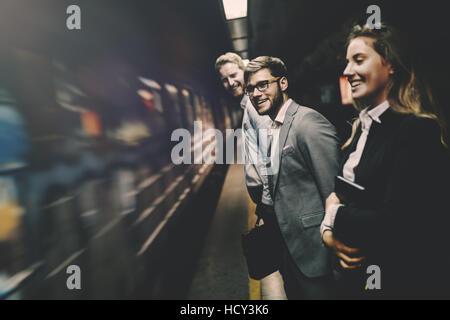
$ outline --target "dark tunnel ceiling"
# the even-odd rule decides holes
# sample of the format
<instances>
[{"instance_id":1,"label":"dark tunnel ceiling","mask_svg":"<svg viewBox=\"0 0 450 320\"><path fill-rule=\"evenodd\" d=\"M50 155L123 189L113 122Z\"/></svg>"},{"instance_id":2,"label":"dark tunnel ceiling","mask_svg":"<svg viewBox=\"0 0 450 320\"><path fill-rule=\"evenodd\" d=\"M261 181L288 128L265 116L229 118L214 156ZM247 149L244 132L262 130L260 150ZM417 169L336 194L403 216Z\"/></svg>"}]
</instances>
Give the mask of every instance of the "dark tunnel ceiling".
<instances>
[{"instance_id":1,"label":"dark tunnel ceiling","mask_svg":"<svg viewBox=\"0 0 450 320\"><path fill-rule=\"evenodd\" d=\"M104 52L108 50L126 57L128 61L133 61L137 68L153 70L156 64L159 71L169 69L193 76L199 80L204 79L210 80L214 78L213 65L215 58L220 54L231 49L231 42L223 16L220 0L132 0L84 0L80 1L58 0L40 0L36 1L12 0L2 0L0 4L0 36L5 37L13 46L34 47L47 52L54 50L82 59L96 50ZM435 26L444 25L443 19L446 12L442 7L436 7L429 1L416 3L409 1L362 1L350 0L344 1L326 0L249 0L250 41L249 45L250 57L267 54L281 57L291 69L296 69L324 40L343 28L344 23L363 17L367 17L366 8L371 4L377 4L381 7L382 19L390 19L404 25L411 24L411 30L419 34L423 30L430 30ZM78 32L71 32L64 28L66 16L65 9L70 4L78 4L82 9L82 30ZM438 39L438 35L442 30L438 32L432 37L421 36L429 42ZM76 50L87 43L90 50Z\"/></svg>"},{"instance_id":2,"label":"dark tunnel ceiling","mask_svg":"<svg viewBox=\"0 0 450 320\"><path fill-rule=\"evenodd\" d=\"M215 57L219 53L231 49L219 2L215 0L195 0L191 1L173 0L93 0L0 0L0 39L3 47L20 48L42 53L47 56L63 56L73 61L82 63L99 57L111 55L122 57L127 63L131 62L140 70L156 71L162 74L170 70L183 75L194 75L198 77L211 76ZM73 3L81 7L81 31L68 31L65 25L67 17L66 8Z\"/></svg>"},{"instance_id":3,"label":"dark tunnel ceiling","mask_svg":"<svg viewBox=\"0 0 450 320\"><path fill-rule=\"evenodd\" d=\"M249 0L249 16L251 27L250 55L254 57L260 55L272 55L280 57L292 67L296 67L326 39L341 31L347 32L349 26L358 21L364 21L370 16L366 12L368 5L377 4L381 10L381 19L416 35L418 42L423 42L424 47L431 43L436 44L432 41L433 37L437 39L443 34L448 34L449 28L446 24L445 9L443 2L429 1L372 1L350 0L332 1L316 0L312 1L290 0ZM344 54L344 47L341 52Z\"/></svg>"}]
</instances>

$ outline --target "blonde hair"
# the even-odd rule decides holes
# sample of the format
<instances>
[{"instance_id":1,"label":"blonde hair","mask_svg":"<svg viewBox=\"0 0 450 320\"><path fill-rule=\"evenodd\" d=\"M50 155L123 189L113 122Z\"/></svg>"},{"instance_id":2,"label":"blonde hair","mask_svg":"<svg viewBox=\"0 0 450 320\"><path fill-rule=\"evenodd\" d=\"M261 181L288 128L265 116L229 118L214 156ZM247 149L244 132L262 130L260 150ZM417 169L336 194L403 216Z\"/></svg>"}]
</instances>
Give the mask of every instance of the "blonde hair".
<instances>
[{"instance_id":1,"label":"blonde hair","mask_svg":"<svg viewBox=\"0 0 450 320\"><path fill-rule=\"evenodd\" d=\"M419 117L434 119L439 125L441 129L441 143L446 147L448 147L444 137L446 136L447 126L442 109L438 102L434 99L430 86L418 76L410 57L407 53L407 47L405 43L405 37L400 36L398 31L383 24L380 29L373 29L366 25L362 26L356 25L351 32L347 39L347 47L353 39L360 37L368 37L374 39L373 48L386 62L390 63L394 71L392 78L392 84L388 91L388 100L390 104L390 108L395 112L407 114L413 114ZM353 121L351 136L342 147L343 149L349 146L353 140L360 123L359 117ZM354 99L353 104L359 112L367 106L361 101Z\"/></svg>"},{"instance_id":2,"label":"blonde hair","mask_svg":"<svg viewBox=\"0 0 450 320\"><path fill-rule=\"evenodd\" d=\"M233 63L237 65L240 69L244 71L245 69L245 65L242 59L238 54L232 52L228 52L216 58L215 66L215 70L218 72L223 65L227 63Z\"/></svg>"}]
</instances>

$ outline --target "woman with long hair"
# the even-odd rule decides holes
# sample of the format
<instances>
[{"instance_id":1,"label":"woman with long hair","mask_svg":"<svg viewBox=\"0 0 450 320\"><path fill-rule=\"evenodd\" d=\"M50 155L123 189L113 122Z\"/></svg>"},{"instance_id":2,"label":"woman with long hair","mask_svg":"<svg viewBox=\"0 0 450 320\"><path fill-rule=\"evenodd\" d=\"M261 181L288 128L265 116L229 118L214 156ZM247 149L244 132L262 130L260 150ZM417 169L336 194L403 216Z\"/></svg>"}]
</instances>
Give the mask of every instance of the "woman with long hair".
<instances>
[{"instance_id":1,"label":"woman with long hair","mask_svg":"<svg viewBox=\"0 0 450 320\"><path fill-rule=\"evenodd\" d=\"M343 179L336 179L335 191L326 200L326 214L321 227L322 240L336 255L340 281L349 297L355 298L368 297L393 298L414 298L449 297L447 284L449 261L446 232L450 216L449 194L447 185L449 181L449 159L446 141L446 125L442 110L436 102L428 85L417 72L404 38L394 29L385 25L376 30L366 26L355 26L347 39L347 64L344 73L350 83L354 104L360 115L354 122L351 136L343 146L343 160L340 173ZM371 270L376 270L378 274L371 277Z\"/></svg>"}]
</instances>

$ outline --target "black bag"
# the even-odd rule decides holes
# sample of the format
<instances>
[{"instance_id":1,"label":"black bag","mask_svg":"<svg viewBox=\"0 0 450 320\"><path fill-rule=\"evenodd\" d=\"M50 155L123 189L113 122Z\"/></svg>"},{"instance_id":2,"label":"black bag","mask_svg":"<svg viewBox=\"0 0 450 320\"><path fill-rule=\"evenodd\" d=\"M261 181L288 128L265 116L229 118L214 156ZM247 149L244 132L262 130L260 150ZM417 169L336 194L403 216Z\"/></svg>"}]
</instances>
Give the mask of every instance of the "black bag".
<instances>
[{"instance_id":1,"label":"black bag","mask_svg":"<svg viewBox=\"0 0 450 320\"><path fill-rule=\"evenodd\" d=\"M357 203L366 203L366 189L362 186L354 182L349 180L342 176L335 176L335 191L338 197L343 204L349 204L350 202Z\"/></svg>"},{"instance_id":2,"label":"black bag","mask_svg":"<svg viewBox=\"0 0 450 320\"><path fill-rule=\"evenodd\" d=\"M278 231L278 233L269 226L265 224L258 226L258 224L261 218L258 217L255 227L247 233L242 235L242 242L243 252L246 259L249 275L252 279L259 280L276 271L279 270L281 259L282 249L280 245L280 236Z\"/></svg>"}]
</instances>

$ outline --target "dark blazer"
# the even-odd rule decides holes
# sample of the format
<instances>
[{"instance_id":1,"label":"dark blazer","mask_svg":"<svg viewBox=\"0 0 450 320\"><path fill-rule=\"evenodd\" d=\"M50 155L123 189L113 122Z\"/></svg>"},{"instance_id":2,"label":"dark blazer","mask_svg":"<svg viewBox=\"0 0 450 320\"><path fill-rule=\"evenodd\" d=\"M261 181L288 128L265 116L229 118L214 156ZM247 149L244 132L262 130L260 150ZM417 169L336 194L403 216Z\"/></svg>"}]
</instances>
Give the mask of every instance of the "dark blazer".
<instances>
[{"instance_id":1,"label":"dark blazer","mask_svg":"<svg viewBox=\"0 0 450 320\"><path fill-rule=\"evenodd\" d=\"M350 246L360 248L367 259L367 264L378 264L381 269L383 288L389 294L395 297L427 297L447 295L450 288L445 286L449 270L448 238L446 234L450 219L450 209L448 185L450 180L449 169L450 164L448 150L442 146L440 128L435 120L412 115L400 114L389 109L380 117L381 123L373 122L368 137L359 165L355 169L355 182L367 188L367 197L362 204L356 200L339 209L335 220L334 229L335 236ZM344 150L341 171L351 152L355 151L357 142L362 132L359 128L351 145Z\"/></svg>"}]
</instances>

